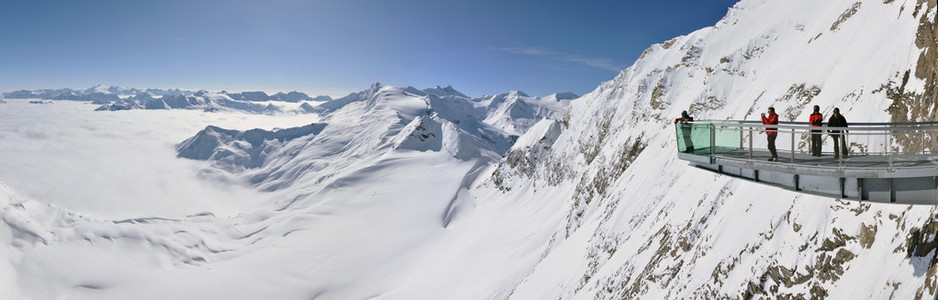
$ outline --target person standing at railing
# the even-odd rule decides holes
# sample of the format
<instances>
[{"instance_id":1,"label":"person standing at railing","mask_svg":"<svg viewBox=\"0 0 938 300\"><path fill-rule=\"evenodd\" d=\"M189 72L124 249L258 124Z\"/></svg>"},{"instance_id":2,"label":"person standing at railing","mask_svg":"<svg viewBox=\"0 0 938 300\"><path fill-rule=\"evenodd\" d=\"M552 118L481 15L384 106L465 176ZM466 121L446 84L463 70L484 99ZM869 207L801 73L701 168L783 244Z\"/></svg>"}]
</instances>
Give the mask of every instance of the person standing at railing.
<instances>
[{"instance_id":1,"label":"person standing at railing","mask_svg":"<svg viewBox=\"0 0 938 300\"><path fill-rule=\"evenodd\" d=\"M767 140L768 144L768 148L772 156L768 161L776 161L778 160L775 142L777 137L777 128L769 127L766 130ZM762 124L767 125L778 125L778 116L775 112L774 107L768 107L768 116L764 113L761 114L762 120Z\"/></svg>"},{"instance_id":2,"label":"person standing at railing","mask_svg":"<svg viewBox=\"0 0 938 300\"><path fill-rule=\"evenodd\" d=\"M822 130L811 130L811 145L810 145L812 156L821 156L822 134ZM813 127L819 127L823 126L823 115L819 111L820 107L816 104L813 108L813 112L809 118L810 125Z\"/></svg>"},{"instance_id":3,"label":"person standing at railing","mask_svg":"<svg viewBox=\"0 0 938 300\"><path fill-rule=\"evenodd\" d=\"M686 110L681 112L681 118L676 118L674 121L675 124L681 123L679 124L685 144L685 153L693 153L695 148L693 142L691 138L692 128L692 124L689 123L694 121L693 117L689 116Z\"/></svg>"},{"instance_id":4,"label":"person standing at railing","mask_svg":"<svg viewBox=\"0 0 938 300\"><path fill-rule=\"evenodd\" d=\"M843 131L839 130L828 130L834 142L834 154L835 158L841 157L846 158L847 156L848 150L846 142L846 130ZM833 111L832 115L828 121L828 127L848 127L848 124L844 117L840 113L840 109L835 107Z\"/></svg>"}]
</instances>

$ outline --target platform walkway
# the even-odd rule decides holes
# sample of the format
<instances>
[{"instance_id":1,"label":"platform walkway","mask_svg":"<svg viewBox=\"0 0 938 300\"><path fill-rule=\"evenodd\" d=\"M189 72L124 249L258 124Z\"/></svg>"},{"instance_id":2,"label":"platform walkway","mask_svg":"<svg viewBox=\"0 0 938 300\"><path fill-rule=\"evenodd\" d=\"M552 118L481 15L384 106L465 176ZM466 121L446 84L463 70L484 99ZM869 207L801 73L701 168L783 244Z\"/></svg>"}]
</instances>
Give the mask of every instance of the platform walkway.
<instances>
[{"instance_id":1,"label":"platform walkway","mask_svg":"<svg viewBox=\"0 0 938 300\"><path fill-rule=\"evenodd\" d=\"M856 154L843 159L834 157L832 153L824 153L820 158L803 153L795 152L793 161L790 151L777 150L778 161L773 163L782 165L787 164L795 164L805 166L836 168L880 168L884 169L897 168L938 168L938 154L922 154L918 153L910 154L880 155ZM741 149L724 149L719 152L718 156L726 158L744 160L767 161L772 156L768 150L760 149L754 149L751 159L749 152ZM704 156L710 156L709 146L706 148L698 149L692 154Z\"/></svg>"},{"instance_id":2,"label":"platform walkway","mask_svg":"<svg viewBox=\"0 0 938 300\"><path fill-rule=\"evenodd\" d=\"M769 126L750 121L703 121L690 124L676 124L675 129L678 149L686 149L688 145L696 145L692 152L680 151L677 157L702 169L806 193L851 200L911 204L938 205L938 153L931 153L932 141L938 141L938 123L863 123L856 127L844 128L823 128L824 132L830 130L849 129L848 137L852 150L847 158L834 158L830 144L821 157L812 156L805 152L811 131L819 128L793 123L770 126L778 130L777 149L778 161L769 161L770 153L765 147L765 135L758 135ZM906 137L906 147L896 142L896 137ZM828 134L824 134L827 144L831 143ZM882 149L875 152L869 149ZM915 151L905 150L913 147ZM914 141L910 147L908 141Z\"/></svg>"}]
</instances>

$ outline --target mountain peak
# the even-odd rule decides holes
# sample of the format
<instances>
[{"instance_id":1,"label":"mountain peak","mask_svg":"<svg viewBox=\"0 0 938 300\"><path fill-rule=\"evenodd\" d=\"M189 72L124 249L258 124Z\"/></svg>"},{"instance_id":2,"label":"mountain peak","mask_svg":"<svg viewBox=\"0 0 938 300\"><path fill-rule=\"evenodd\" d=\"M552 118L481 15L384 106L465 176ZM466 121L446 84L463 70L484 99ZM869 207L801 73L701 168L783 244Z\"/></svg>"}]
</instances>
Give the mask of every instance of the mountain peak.
<instances>
[{"instance_id":1,"label":"mountain peak","mask_svg":"<svg viewBox=\"0 0 938 300\"><path fill-rule=\"evenodd\" d=\"M369 90L376 91L377 91L387 86L386 84L379 82L375 82L370 86Z\"/></svg>"},{"instance_id":2,"label":"mountain peak","mask_svg":"<svg viewBox=\"0 0 938 300\"><path fill-rule=\"evenodd\" d=\"M542 100L549 101L555 101L571 100L581 97L576 94L571 92L559 92L561 93L556 93L543 97Z\"/></svg>"},{"instance_id":3,"label":"mountain peak","mask_svg":"<svg viewBox=\"0 0 938 300\"><path fill-rule=\"evenodd\" d=\"M457 96L466 98L470 98L457 90L450 85L443 87L437 85L432 88L425 89L422 91L428 94L433 94L439 96Z\"/></svg>"},{"instance_id":4,"label":"mountain peak","mask_svg":"<svg viewBox=\"0 0 938 300\"><path fill-rule=\"evenodd\" d=\"M312 101L325 102L334 100L333 99L333 98L327 95L319 95L312 99Z\"/></svg>"},{"instance_id":5,"label":"mountain peak","mask_svg":"<svg viewBox=\"0 0 938 300\"><path fill-rule=\"evenodd\" d=\"M107 86L103 84L99 84L94 86L93 86L85 90L85 93L91 94L92 93L102 93L106 94L111 93L111 90L117 88L112 86Z\"/></svg>"},{"instance_id":6,"label":"mountain peak","mask_svg":"<svg viewBox=\"0 0 938 300\"><path fill-rule=\"evenodd\" d=\"M513 90L508 92L508 96L512 96L519 97L517 96L524 97L531 97L522 91L517 90Z\"/></svg>"}]
</instances>

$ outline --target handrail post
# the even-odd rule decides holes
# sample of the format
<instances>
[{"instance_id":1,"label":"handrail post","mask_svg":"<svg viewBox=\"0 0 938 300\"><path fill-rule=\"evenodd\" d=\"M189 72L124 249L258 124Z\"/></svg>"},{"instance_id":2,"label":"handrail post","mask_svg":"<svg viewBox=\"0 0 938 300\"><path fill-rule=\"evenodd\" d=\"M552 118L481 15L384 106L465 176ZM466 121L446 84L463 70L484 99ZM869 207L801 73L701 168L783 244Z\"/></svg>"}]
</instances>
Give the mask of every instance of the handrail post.
<instances>
[{"instance_id":1,"label":"handrail post","mask_svg":"<svg viewBox=\"0 0 938 300\"><path fill-rule=\"evenodd\" d=\"M712 122L710 125L709 123L710 129L710 155L712 158L715 154L715 126Z\"/></svg>"},{"instance_id":2,"label":"handrail post","mask_svg":"<svg viewBox=\"0 0 938 300\"><path fill-rule=\"evenodd\" d=\"M835 149L836 149L840 146L844 146L839 148L842 148L840 149L841 153L837 153L837 151L836 150L834 154L838 157L838 165L841 167L845 166L844 165L844 160L843 162L844 156L841 154L846 153L846 130L844 130L840 132L835 134L835 135L839 135L839 141L834 141L835 143ZM837 145L838 142L841 142L841 144Z\"/></svg>"},{"instance_id":3,"label":"handrail post","mask_svg":"<svg viewBox=\"0 0 938 300\"><path fill-rule=\"evenodd\" d=\"M791 163L794 164L795 162L795 130L793 127L791 130Z\"/></svg>"},{"instance_id":4,"label":"handrail post","mask_svg":"<svg viewBox=\"0 0 938 300\"><path fill-rule=\"evenodd\" d=\"M834 156L837 156L837 165L843 168L844 164L844 156L840 154L842 154L848 150L840 149L841 153L837 153L837 148L844 148L842 146L847 144L846 136L847 131L845 130L834 134L835 135L840 135L839 140L837 139L834 140ZM842 144L838 145L837 143L841 142L842 140Z\"/></svg>"},{"instance_id":5,"label":"handrail post","mask_svg":"<svg viewBox=\"0 0 938 300\"><path fill-rule=\"evenodd\" d=\"M924 156L925 152L925 131L926 130L922 129L922 153Z\"/></svg>"},{"instance_id":6,"label":"handrail post","mask_svg":"<svg viewBox=\"0 0 938 300\"><path fill-rule=\"evenodd\" d=\"M884 150L883 155L888 155L889 151L889 147L891 142L889 133L887 132L889 131L884 131Z\"/></svg>"},{"instance_id":7,"label":"handrail post","mask_svg":"<svg viewBox=\"0 0 938 300\"><path fill-rule=\"evenodd\" d=\"M843 134L842 138L843 142L842 147L843 145L843 152L841 156L841 160L843 160L848 152L849 152L848 132L847 130L843 130Z\"/></svg>"},{"instance_id":8,"label":"handrail post","mask_svg":"<svg viewBox=\"0 0 938 300\"><path fill-rule=\"evenodd\" d=\"M744 137L742 133L742 127L737 127L739 131L740 142L739 147L741 151L744 147Z\"/></svg>"},{"instance_id":9,"label":"handrail post","mask_svg":"<svg viewBox=\"0 0 938 300\"><path fill-rule=\"evenodd\" d=\"M753 137L752 139L753 128L751 127L749 127L749 159L752 160L753 158Z\"/></svg>"},{"instance_id":10,"label":"handrail post","mask_svg":"<svg viewBox=\"0 0 938 300\"><path fill-rule=\"evenodd\" d=\"M887 149L888 153L888 155L889 169L893 169L893 153L891 148L893 140L893 135L891 131L887 131L887 136L889 144Z\"/></svg>"}]
</instances>

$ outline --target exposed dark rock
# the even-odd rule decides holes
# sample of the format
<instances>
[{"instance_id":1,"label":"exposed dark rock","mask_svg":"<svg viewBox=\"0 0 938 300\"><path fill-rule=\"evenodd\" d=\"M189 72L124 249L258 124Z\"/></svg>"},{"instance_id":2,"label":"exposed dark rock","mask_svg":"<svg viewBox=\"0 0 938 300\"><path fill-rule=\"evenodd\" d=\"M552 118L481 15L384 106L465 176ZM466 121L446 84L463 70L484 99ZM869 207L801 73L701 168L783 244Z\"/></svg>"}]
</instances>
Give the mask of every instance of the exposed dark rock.
<instances>
[{"instance_id":1,"label":"exposed dark rock","mask_svg":"<svg viewBox=\"0 0 938 300\"><path fill-rule=\"evenodd\" d=\"M814 85L810 86L804 83L794 84L789 88L786 94L781 97L778 101L783 102L790 102L794 100L794 103L791 103L780 115L785 116L790 121L794 121L800 114L805 113L805 109L815 96L817 96L821 91L820 87Z\"/></svg>"},{"instance_id":2,"label":"exposed dark rock","mask_svg":"<svg viewBox=\"0 0 938 300\"><path fill-rule=\"evenodd\" d=\"M861 224L859 239L859 242L862 247L869 249L875 241L876 231L877 233L877 228L876 224L872 225Z\"/></svg>"},{"instance_id":3,"label":"exposed dark rock","mask_svg":"<svg viewBox=\"0 0 938 300\"><path fill-rule=\"evenodd\" d=\"M861 2L855 2L852 6L842 13L838 19L831 25L830 30L835 31L839 30L841 24L853 16L858 11L862 4Z\"/></svg>"},{"instance_id":4,"label":"exposed dark rock","mask_svg":"<svg viewBox=\"0 0 938 300\"><path fill-rule=\"evenodd\" d=\"M130 110L136 108L128 104L114 103L111 104L105 104L94 110L97 111L111 111Z\"/></svg>"}]
</instances>

